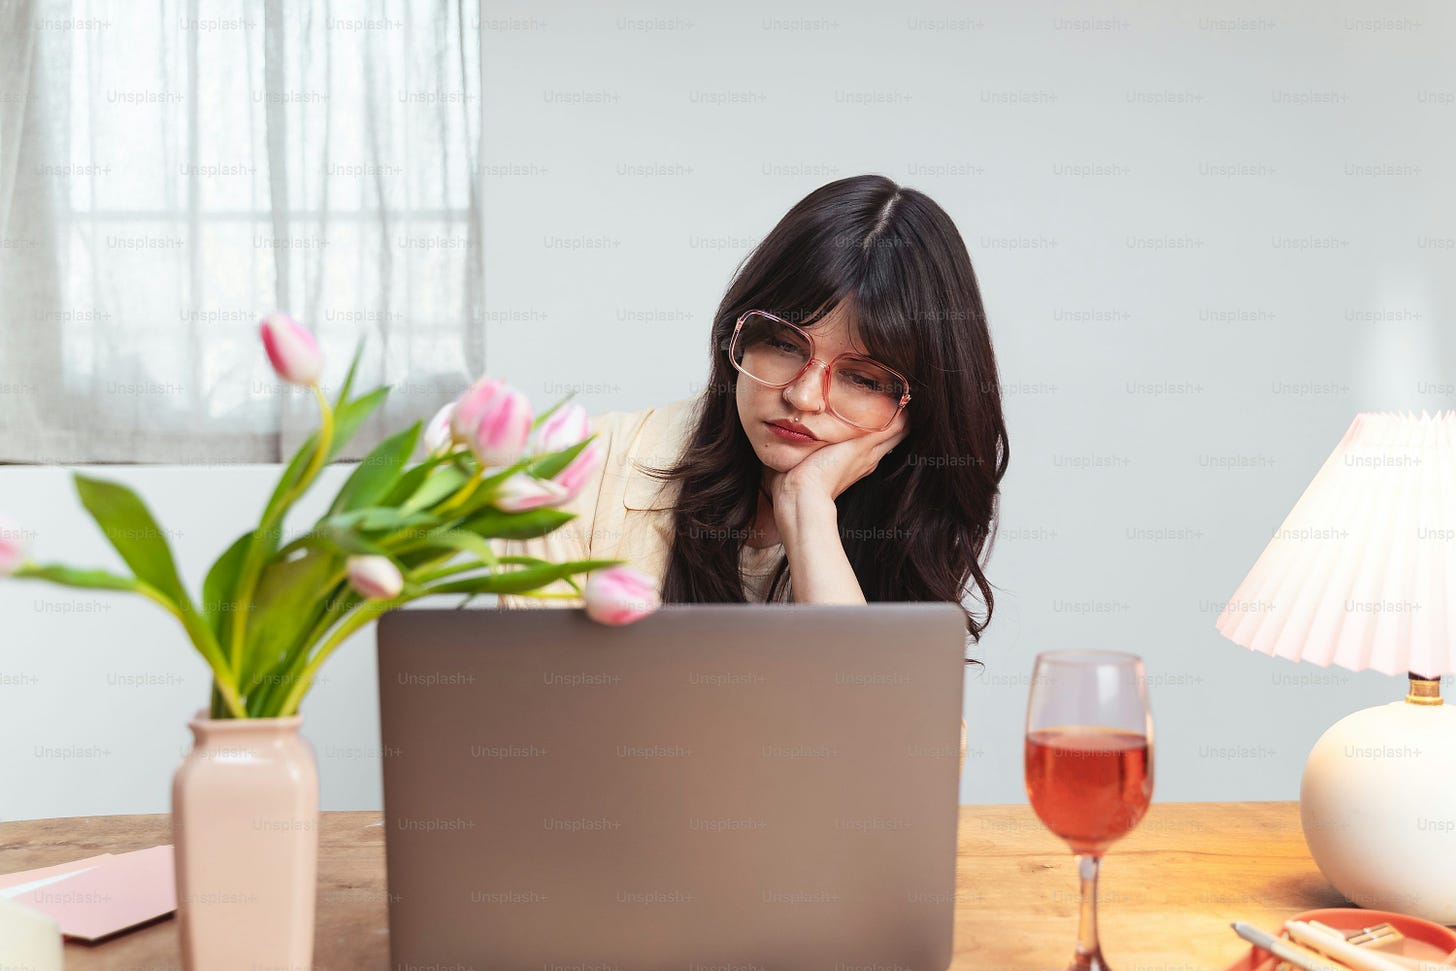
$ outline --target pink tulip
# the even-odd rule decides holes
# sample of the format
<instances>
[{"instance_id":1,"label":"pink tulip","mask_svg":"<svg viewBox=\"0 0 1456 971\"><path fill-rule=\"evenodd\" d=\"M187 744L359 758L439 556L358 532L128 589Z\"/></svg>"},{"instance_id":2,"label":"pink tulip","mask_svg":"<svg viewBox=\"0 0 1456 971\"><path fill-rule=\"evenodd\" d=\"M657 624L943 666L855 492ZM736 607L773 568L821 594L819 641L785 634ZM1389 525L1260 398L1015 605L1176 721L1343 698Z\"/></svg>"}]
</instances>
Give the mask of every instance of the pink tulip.
<instances>
[{"instance_id":1,"label":"pink tulip","mask_svg":"<svg viewBox=\"0 0 1456 971\"><path fill-rule=\"evenodd\" d=\"M661 602L652 579L641 572L627 566L616 566L591 573L584 588L585 610L589 617L600 623L615 626L634 622L656 611Z\"/></svg>"},{"instance_id":2,"label":"pink tulip","mask_svg":"<svg viewBox=\"0 0 1456 971\"><path fill-rule=\"evenodd\" d=\"M17 525L7 518L0 517L0 577L7 576L14 572L25 558L24 534Z\"/></svg>"},{"instance_id":3,"label":"pink tulip","mask_svg":"<svg viewBox=\"0 0 1456 971\"><path fill-rule=\"evenodd\" d=\"M511 390L509 385L499 378L481 377L461 394L455 403L451 413L450 425L453 438L460 444L467 445L486 412L497 406L500 400Z\"/></svg>"},{"instance_id":4,"label":"pink tulip","mask_svg":"<svg viewBox=\"0 0 1456 971\"><path fill-rule=\"evenodd\" d=\"M501 379L482 377L473 384L457 399L452 410L451 423L452 438L459 444L468 445L485 409L507 389L506 384Z\"/></svg>"},{"instance_id":5,"label":"pink tulip","mask_svg":"<svg viewBox=\"0 0 1456 971\"><path fill-rule=\"evenodd\" d=\"M389 557L381 555L355 555L347 558L346 567L349 584L358 593L367 599L391 599L399 595L403 588L403 578L398 568Z\"/></svg>"},{"instance_id":6,"label":"pink tulip","mask_svg":"<svg viewBox=\"0 0 1456 971\"><path fill-rule=\"evenodd\" d=\"M600 464L603 452L594 439L560 472L554 478L554 482L564 490L563 502L574 498L591 478Z\"/></svg>"},{"instance_id":7,"label":"pink tulip","mask_svg":"<svg viewBox=\"0 0 1456 971\"><path fill-rule=\"evenodd\" d=\"M308 386L316 386L322 370L322 355L314 336L284 312L274 312L260 322L260 331L265 350L273 368L280 377L291 383Z\"/></svg>"},{"instance_id":8,"label":"pink tulip","mask_svg":"<svg viewBox=\"0 0 1456 971\"><path fill-rule=\"evenodd\" d=\"M525 473L516 473L501 483L493 498L494 504L500 509L507 512L519 512L539 507L555 505L569 498L565 489L554 481L538 479Z\"/></svg>"},{"instance_id":9,"label":"pink tulip","mask_svg":"<svg viewBox=\"0 0 1456 971\"><path fill-rule=\"evenodd\" d=\"M426 426L423 433L423 444L427 454L432 457L447 454L453 447L451 424L456 405L452 402L439 409Z\"/></svg>"},{"instance_id":10,"label":"pink tulip","mask_svg":"<svg viewBox=\"0 0 1456 971\"><path fill-rule=\"evenodd\" d=\"M465 392L456 404L451 420L451 429L454 440L469 447L482 467L504 467L514 463L522 456L532 421L531 407L525 395L497 379L483 378Z\"/></svg>"},{"instance_id":11,"label":"pink tulip","mask_svg":"<svg viewBox=\"0 0 1456 971\"><path fill-rule=\"evenodd\" d=\"M591 434L590 424L585 408L579 404L570 404L557 409L548 416L536 430L530 453L534 456L547 454L563 450L580 442Z\"/></svg>"}]
</instances>

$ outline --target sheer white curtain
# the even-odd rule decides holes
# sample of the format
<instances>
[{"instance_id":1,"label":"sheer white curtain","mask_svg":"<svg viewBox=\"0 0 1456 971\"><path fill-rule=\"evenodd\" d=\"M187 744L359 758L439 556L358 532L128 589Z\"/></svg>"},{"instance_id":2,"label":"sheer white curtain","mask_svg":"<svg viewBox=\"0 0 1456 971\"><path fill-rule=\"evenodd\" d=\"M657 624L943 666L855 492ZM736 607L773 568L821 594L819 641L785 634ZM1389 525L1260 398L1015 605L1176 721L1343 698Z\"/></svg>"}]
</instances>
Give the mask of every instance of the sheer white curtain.
<instances>
[{"instance_id":1,"label":"sheer white curtain","mask_svg":"<svg viewBox=\"0 0 1456 971\"><path fill-rule=\"evenodd\" d=\"M359 384L393 383L390 401L345 455L356 458L383 434L430 414L485 368L478 172L481 130L480 3L317 0L94 2L87 0L0 0L0 462L251 462L283 459L315 425L311 395L277 383L257 342L256 320L274 307L286 309L317 334L327 353L326 390L335 390L360 339L365 342Z\"/></svg>"}]
</instances>

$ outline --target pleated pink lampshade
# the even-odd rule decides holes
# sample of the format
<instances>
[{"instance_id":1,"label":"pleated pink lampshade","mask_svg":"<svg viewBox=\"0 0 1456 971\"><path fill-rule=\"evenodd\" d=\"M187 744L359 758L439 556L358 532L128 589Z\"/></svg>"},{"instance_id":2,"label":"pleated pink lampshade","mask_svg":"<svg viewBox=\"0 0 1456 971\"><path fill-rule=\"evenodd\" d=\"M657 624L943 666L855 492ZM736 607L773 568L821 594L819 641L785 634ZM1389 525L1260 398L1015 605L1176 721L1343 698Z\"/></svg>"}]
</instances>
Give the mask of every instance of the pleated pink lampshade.
<instances>
[{"instance_id":1,"label":"pleated pink lampshade","mask_svg":"<svg viewBox=\"0 0 1456 971\"><path fill-rule=\"evenodd\" d=\"M1413 672L1435 679L1456 669L1456 410L1435 414L1359 413L1216 620L1217 630L1238 644L1269 655L1358 671L1370 669L1393 675Z\"/></svg>"}]
</instances>

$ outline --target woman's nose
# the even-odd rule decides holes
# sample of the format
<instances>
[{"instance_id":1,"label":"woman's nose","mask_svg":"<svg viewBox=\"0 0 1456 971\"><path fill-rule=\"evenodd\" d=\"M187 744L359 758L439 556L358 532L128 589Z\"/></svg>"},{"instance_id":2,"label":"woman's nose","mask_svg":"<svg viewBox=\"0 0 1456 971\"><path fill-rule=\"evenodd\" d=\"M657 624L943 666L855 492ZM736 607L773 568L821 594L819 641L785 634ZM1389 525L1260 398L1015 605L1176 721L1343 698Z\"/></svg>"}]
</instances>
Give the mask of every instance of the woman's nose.
<instances>
[{"instance_id":1,"label":"woman's nose","mask_svg":"<svg viewBox=\"0 0 1456 971\"><path fill-rule=\"evenodd\" d=\"M807 368L797 379L785 388L783 393L785 400L801 411L813 413L823 412L825 406L824 395L825 376L829 369L826 363L812 358Z\"/></svg>"}]
</instances>

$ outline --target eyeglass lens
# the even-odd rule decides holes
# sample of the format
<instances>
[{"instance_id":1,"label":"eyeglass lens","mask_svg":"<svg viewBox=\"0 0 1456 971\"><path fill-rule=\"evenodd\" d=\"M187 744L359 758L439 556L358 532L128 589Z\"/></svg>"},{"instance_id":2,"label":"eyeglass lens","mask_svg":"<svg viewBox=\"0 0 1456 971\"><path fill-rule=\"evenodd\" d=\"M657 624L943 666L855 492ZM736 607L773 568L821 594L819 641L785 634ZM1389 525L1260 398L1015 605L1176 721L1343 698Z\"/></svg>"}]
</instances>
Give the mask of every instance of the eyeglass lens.
<instances>
[{"instance_id":1,"label":"eyeglass lens","mask_svg":"<svg viewBox=\"0 0 1456 971\"><path fill-rule=\"evenodd\" d=\"M732 348L733 360L736 366L750 377L767 385L782 387L795 380L811 358L811 346L803 333L764 314L750 313L744 320ZM906 389L903 380L881 365L870 361L850 358L837 360L831 365L828 406L850 423L869 428L882 428L895 416Z\"/></svg>"}]
</instances>

